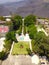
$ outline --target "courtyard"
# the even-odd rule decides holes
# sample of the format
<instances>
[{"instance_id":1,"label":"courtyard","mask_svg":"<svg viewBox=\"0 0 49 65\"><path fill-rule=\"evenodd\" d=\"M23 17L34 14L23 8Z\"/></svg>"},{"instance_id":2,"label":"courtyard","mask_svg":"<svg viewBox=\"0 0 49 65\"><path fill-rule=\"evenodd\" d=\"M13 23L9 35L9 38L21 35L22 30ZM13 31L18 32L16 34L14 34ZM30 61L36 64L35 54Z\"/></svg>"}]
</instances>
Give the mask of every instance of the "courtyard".
<instances>
[{"instance_id":1,"label":"courtyard","mask_svg":"<svg viewBox=\"0 0 49 65\"><path fill-rule=\"evenodd\" d=\"M30 53L29 42L17 42L19 43L14 43L14 45L12 51L12 55L28 55L29 51Z\"/></svg>"}]
</instances>

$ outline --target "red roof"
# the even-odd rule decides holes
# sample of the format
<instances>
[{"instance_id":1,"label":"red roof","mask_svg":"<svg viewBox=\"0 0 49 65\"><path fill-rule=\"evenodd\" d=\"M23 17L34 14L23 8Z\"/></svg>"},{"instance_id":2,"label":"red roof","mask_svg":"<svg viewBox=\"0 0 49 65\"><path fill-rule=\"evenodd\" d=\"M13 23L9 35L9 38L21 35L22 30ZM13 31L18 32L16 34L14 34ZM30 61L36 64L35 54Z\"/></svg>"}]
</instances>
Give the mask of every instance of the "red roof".
<instances>
[{"instance_id":1,"label":"red roof","mask_svg":"<svg viewBox=\"0 0 49 65\"><path fill-rule=\"evenodd\" d=\"M0 26L0 33L5 33L9 31L9 27L7 26Z\"/></svg>"}]
</instances>

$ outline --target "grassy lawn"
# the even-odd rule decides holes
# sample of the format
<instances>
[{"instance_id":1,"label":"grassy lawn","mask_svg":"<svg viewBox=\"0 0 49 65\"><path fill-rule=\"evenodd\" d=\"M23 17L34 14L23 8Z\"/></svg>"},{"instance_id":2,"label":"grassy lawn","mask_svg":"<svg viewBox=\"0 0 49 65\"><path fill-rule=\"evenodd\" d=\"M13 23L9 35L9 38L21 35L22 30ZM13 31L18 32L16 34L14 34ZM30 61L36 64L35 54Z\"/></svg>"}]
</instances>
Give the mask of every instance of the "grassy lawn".
<instances>
[{"instance_id":1,"label":"grassy lawn","mask_svg":"<svg viewBox=\"0 0 49 65\"><path fill-rule=\"evenodd\" d=\"M25 42L17 42L19 43L15 43L12 51L12 55L27 55L28 53L29 47L29 43Z\"/></svg>"}]
</instances>

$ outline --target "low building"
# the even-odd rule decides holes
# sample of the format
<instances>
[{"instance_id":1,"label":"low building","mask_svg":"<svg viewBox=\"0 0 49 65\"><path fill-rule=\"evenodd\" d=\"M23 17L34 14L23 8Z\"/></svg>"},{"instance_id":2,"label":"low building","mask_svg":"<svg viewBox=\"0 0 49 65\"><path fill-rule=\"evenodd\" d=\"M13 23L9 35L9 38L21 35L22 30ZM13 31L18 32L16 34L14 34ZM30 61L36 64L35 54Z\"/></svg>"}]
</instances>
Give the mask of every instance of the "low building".
<instances>
[{"instance_id":1,"label":"low building","mask_svg":"<svg viewBox=\"0 0 49 65\"><path fill-rule=\"evenodd\" d=\"M1 37L3 38L0 38L0 52L2 52L4 48L4 46L5 42L4 44L5 37Z\"/></svg>"},{"instance_id":2,"label":"low building","mask_svg":"<svg viewBox=\"0 0 49 65\"><path fill-rule=\"evenodd\" d=\"M16 35L17 40L20 41L24 41L28 42L31 41L31 40L28 33L27 32L24 36L23 32L20 36L17 34Z\"/></svg>"},{"instance_id":3,"label":"low building","mask_svg":"<svg viewBox=\"0 0 49 65\"><path fill-rule=\"evenodd\" d=\"M5 33L9 31L9 27L7 26L1 25L0 28L0 33Z\"/></svg>"},{"instance_id":4,"label":"low building","mask_svg":"<svg viewBox=\"0 0 49 65\"><path fill-rule=\"evenodd\" d=\"M44 20L42 19L37 19L37 24L42 24L43 25L44 24Z\"/></svg>"},{"instance_id":5,"label":"low building","mask_svg":"<svg viewBox=\"0 0 49 65\"><path fill-rule=\"evenodd\" d=\"M6 23L6 21L1 21L0 19L0 25L2 25Z\"/></svg>"},{"instance_id":6,"label":"low building","mask_svg":"<svg viewBox=\"0 0 49 65\"><path fill-rule=\"evenodd\" d=\"M45 28L45 29L49 36L49 28Z\"/></svg>"},{"instance_id":7,"label":"low building","mask_svg":"<svg viewBox=\"0 0 49 65\"><path fill-rule=\"evenodd\" d=\"M9 31L9 27L6 25L5 25L7 21L1 21L0 19L0 37L5 36L5 34Z\"/></svg>"},{"instance_id":8,"label":"low building","mask_svg":"<svg viewBox=\"0 0 49 65\"><path fill-rule=\"evenodd\" d=\"M4 37L9 30L9 27L8 26L0 25L0 37Z\"/></svg>"},{"instance_id":9,"label":"low building","mask_svg":"<svg viewBox=\"0 0 49 65\"><path fill-rule=\"evenodd\" d=\"M38 24L47 25L49 25L48 20L42 19L37 19Z\"/></svg>"}]
</instances>

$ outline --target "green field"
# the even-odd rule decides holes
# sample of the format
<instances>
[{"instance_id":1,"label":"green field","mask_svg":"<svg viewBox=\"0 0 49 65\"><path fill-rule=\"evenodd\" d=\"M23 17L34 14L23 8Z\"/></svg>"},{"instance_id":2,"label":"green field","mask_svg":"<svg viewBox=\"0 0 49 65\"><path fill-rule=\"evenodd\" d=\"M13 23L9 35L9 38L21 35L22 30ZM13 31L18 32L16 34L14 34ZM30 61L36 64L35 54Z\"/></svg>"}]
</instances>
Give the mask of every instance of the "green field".
<instances>
[{"instance_id":1,"label":"green field","mask_svg":"<svg viewBox=\"0 0 49 65\"><path fill-rule=\"evenodd\" d=\"M29 51L30 51L29 47L29 43L25 42L17 42L19 43L15 43L12 51L12 55L28 55Z\"/></svg>"}]
</instances>

